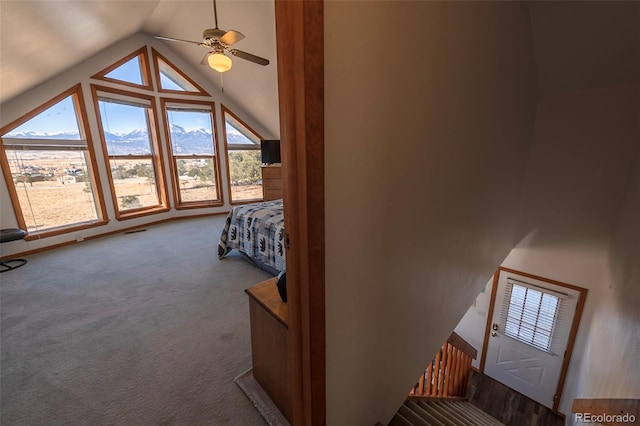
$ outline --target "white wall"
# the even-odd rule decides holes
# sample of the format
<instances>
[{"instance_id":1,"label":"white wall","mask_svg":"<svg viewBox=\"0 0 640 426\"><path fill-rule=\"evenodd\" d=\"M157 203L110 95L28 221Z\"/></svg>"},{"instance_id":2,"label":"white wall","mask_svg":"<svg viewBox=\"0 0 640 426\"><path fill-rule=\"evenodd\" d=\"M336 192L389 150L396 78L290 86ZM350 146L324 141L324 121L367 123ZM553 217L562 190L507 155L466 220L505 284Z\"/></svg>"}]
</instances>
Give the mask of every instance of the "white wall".
<instances>
[{"instance_id":1,"label":"white wall","mask_svg":"<svg viewBox=\"0 0 640 426\"><path fill-rule=\"evenodd\" d=\"M389 421L420 374L516 241L513 209L517 204L531 138L537 94L528 14L523 3L349 2L325 2L325 26L326 338L327 374L327 425L367 425Z\"/></svg>"},{"instance_id":2,"label":"white wall","mask_svg":"<svg viewBox=\"0 0 640 426\"><path fill-rule=\"evenodd\" d=\"M486 328L486 324L493 288L493 278L491 278L480 292L454 330L458 335L464 339L475 348L478 352L476 359L472 361L472 366L479 369L481 361L484 344L484 337Z\"/></svg>"},{"instance_id":3,"label":"white wall","mask_svg":"<svg viewBox=\"0 0 640 426\"><path fill-rule=\"evenodd\" d=\"M640 89L637 85L542 96L539 102L530 159L528 164L522 201L523 230L529 230L505 260L503 266L579 286L589 290L559 410L572 422L571 405L574 398L638 398L640 394L640 376L629 373L640 369L640 261L639 163L640 109ZM478 311L487 311L489 302L487 298L480 297L477 306L470 309L455 330L466 340L476 341L484 336L485 324L473 324Z\"/></svg>"},{"instance_id":4,"label":"white wall","mask_svg":"<svg viewBox=\"0 0 640 426\"><path fill-rule=\"evenodd\" d=\"M172 209L168 212L121 221L115 220L114 208L110 195L106 166L100 144L99 130L90 90L90 83L116 87L116 85L88 78L145 45L151 46L188 75L209 93L211 97L193 97L202 100L216 102L217 138L217 153L224 153L222 114L220 108L221 102L250 126L264 137L278 139L280 135L274 135L268 131L248 113L239 107L228 97L217 89L213 81L200 79L201 74L194 71L191 65L184 62L163 43L151 37L141 34L137 34L106 49L88 60L35 88L7 102L0 105L0 126L6 125L80 82L82 86L95 151L105 201L110 221L107 225L83 230L78 232L45 238L40 240L3 243L0 247L3 256L9 256L16 253L42 248L119 230L169 218L208 213L222 213L230 210L224 155L221 156L221 186L225 202L225 206L214 208L179 210ZM0 225L2 229L18 227L17 220L11 203L4 176L0 173ZM169 198L173 198L169 173L169 158L167 154L164 131L160 130L160 137L164 156ZM163 130L163 118L160 113L159 124ZM212 72L211 79L218 78L218 74ZM127 89L144 93L150 92L135 89ZM156 110L161 111L159 103Z\"/></svg>"},{"instance_id":5,"label":"white wall","mask_svg":"<svg viewBox=\"0 0 640 426\"><path fill-rule=\"evenodd\" d=\"M588 336L579 370L575 372L574 385L572 391L576 398L640 398L640 308L640 141L637 145L632 171L628 181L627 190L618 219L608 255L607 281L592 293L592 297L596 300L591 321L588 325Z\"/></svg>"},{"instance_id":6,"label":"white wall","mask_svg":"<svg viewBox=\"0 0 640 426\"><path fill-rule=\"evenodd\" d=\"M522 239L502 264L507 267L583 287L589 290L563 395L560 402L560 411L569 416L573 399L584 390L579 382L598 370L610 377L615 377L621 384L630 381L628 371L622 370L619 363L613 362L618 349L609 347L597 350L607 352L610 361L597 366L585 364L585 354L595 349L586 344L594 338L593 329L608 328L616 323L596 313L616 310L602 293L613 283L609 271L610 243L627 189L632 179L631 172L640 133L640 92L637 85L578 92L543 95L539 102L533 141L523 193ZM633 291L638 292L638 280L635 286L626 285ZM603 390L601 397L614 397ZM632 321L639 325L637 315ZM636 215L634 222L637 228L638 219ZM589 392L600 393L596 388Z\"/></svg>"}]
</instances>

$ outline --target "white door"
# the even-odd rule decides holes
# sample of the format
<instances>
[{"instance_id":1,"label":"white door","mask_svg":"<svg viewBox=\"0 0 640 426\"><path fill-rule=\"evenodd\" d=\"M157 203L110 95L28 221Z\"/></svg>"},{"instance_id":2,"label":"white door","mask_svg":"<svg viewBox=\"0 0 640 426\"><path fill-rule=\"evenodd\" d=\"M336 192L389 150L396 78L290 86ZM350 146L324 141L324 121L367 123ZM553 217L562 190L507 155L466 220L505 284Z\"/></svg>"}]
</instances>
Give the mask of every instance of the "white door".
<instances>
[{"instance_id":1,"label":"white door","mask_svg":"<svg viewBox=\"0 0 640 426\"><path fill-rule=\"evenodd\" d=\"M494 308L487 349L484 373L509 387L547 407L552 408L561 372L572 323L580 293L579 291L501 269L499 273Z\"/></svg>"}]
</instances>

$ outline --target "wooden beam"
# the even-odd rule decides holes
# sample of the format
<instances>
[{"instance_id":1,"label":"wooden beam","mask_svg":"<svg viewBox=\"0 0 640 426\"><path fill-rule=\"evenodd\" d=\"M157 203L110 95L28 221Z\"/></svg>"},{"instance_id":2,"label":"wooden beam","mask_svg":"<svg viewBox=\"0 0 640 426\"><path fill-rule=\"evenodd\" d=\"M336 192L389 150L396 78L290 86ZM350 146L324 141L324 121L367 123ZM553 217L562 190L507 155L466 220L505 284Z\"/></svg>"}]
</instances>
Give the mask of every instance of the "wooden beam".
<instances>
[{"instance_id":1,"label":"wooden beam","mask_svg":"<svg viewBox=\"0 0 640 426\"><path fill-rule=\"evenodd\" d=\"M279 103L285 221L287 237L287 294L289 306L289 330L292 403L292 424L309 426L326 424L325 331L325 295L324 186L324 16L322 0L293 1L289 0L275 0Z\"/></svg>"}]
</instances>

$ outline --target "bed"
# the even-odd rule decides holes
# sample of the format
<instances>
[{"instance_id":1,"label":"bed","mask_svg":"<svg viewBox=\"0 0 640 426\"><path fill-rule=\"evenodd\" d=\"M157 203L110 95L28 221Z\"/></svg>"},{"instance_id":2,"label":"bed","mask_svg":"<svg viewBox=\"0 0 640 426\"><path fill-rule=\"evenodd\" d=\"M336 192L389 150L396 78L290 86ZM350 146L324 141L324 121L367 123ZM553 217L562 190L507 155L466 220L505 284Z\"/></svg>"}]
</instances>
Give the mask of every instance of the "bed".
<instances>
[{"instance_id":1,"label":"bed","mask_svg":"<svg viewBox=\"0 0 640 426\"><path fill-rule=\"evenodd\" d=\"M234 207L227 217L220 239L218 247L218 257L223 260L234 248L247 257L252 263L271 274L276 275L285 268L284 225L283 199L255 203Z\"/></svg>"}]
</instances>

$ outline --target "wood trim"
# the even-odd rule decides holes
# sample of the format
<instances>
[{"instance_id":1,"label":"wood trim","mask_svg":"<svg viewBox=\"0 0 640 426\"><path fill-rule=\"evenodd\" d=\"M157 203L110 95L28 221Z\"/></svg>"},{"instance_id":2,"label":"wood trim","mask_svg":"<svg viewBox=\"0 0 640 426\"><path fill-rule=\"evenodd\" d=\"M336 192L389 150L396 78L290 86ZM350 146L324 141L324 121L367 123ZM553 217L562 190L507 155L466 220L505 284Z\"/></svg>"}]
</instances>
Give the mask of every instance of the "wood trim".
<instances>
[{"instance_id":1,"label":"wood trim","mask_svg":"<svg viewBox=\"0 0 640 426\"><path fill-rule=\"evenodd\" d=\"M148 90L153 90L148 54L147 47L146 45L99 72L90 77L93 79L102 80L136 88L140 88ZM107 77L105 75L114 70L135 57L140 57L141 74L143 81L142 85L124 81Z\"/></svg>"},{"instance_id":2,"label":"wood trim","mask_svg":"<svg viewBox=\"0 0 640 426\"><path fill-rule=\"evenodd\" d=\"M89 177L93 187L93 193L98 220L90 223L73 224L52 230L32 233L28 232L28 228L15 186L4 147L0 151L0 161L16 219L19 228L27 231L26 241L43 238L103 225L108 223L106 207L91 134L88 124L88 116L81 83L79 83L72 87L0 129L0 135L7 133L25 122L30 120L57 103L71 95L74 105L78 127L81 135L87 143L85 152L87 165L91 172Z\"/></svg>"},{"instance_id":3,"label":"wood trim","mask_svg":"<svg viewBox=\"0 0 640 426\"><path fill-rule=\"evenodd\" d=\"M102 221L108 222L108 217L104 195L102 191L102 183L97 165L97 161L92 134L90 130L85 98L81 84L79 84L74 101L77 103L76 108L78 108L79 113L77 117L80 130L84 133L83 135L87 143L87 154L89 158L91 173L90 179L94 188L94 199L96 192L98 198L97 202L98 218Z\"/></svg>"},{"instance_id":4,"label":"wood trim","mask_svg":"<svg viewBox=\"0 0 640 426\"><path fill-rule=\"evenodd\" d=\"M217 126L214 102L161 97L160 100L162 113L164 118L164 131L167 153L170 158L169 164L173 190L175 209L203 208L222 205L224 204L224 197L222 192L219 151L217 141ZM177 173L177 166L176 162L178 158L182 158L173 154L172 143L170 135L170 128L167 110L167 106L171 107L171 104L184 104L198 106L204 106L210 110L212 123L213 147L214 155L195 155L183 158L187 159L205 158L213 160L215 181L217 187L218 199L194 202L183 202L181 197L179 177Z\"/></svg>"},{"instance_id":5,"label":"wood trim","mask_svg":"<svg viewBox=\"0 0 640 426\"><path fill-rule=\"evenodd\" d=\"M126 220L143 217L145 216L162 213L170 211L170 208L166 206L153 206L149 207L145 207L136 209L130 209L119 213L116 218L119 221Z\"/></svg>"},{"instance_id":6,"label":"wood trim","mask_svg":"<svg viewBox=\"0 0 640 426\"><path fill-rule=\"evenodd\" d=\"M142 94L109 87L91 84L92 97L98 125L101 143L115 215L117 220L123 220L166 211L170 210L168 199L166 176L162 149L160 139L160 133L158 121L158 114L154 95ZM137 99L142 99L149 102L147 113L149 129L153 151L152 155L146 156L113 156L108 154L101 115L99 106L98 91L105 92ZM146 158L151 160L154 167L158 205L145 207L141 209L129 210L124 212L120 211L110 166L110 160L119 158L126 159Z\"/></svg>"},{"instance_id":7,"label":"wood trim","mask_svg":"<svg viewBox=\"0 0 640 426\"><path fill-rule=\"evenodd\" d=\"M287 278L288 286L290 355L293 425L326 425L325 327L324 152L324 28L322 0L297 1L275 0L280 125L285 216L285 227L291 244L287 251Z\"/></svg>"},{"instance_id":8,"label":"wood trim","mask_svg":"<svg viewBox=\"0 0 640 426\"><path fill-rule=\"evenodd\" d=\"M221 110L223 115L222 116L223 122L225 121L224 116L224 115L228 113L230 115L248 130L255 135L257 139L261 140L264 139L261 135L250 126L244 121L223 104L221 104ZM226 140L226 131L225 133L225 142Z\"/></svg>"},{"instance_id":9,"label":"wood trim","mask_svg":"<svg viewBox=\"0 0 640 426\"><path fill-rule=\"evenodd\" d=\"M170 61L155 49L151 48L154 65L154 72L156 80L157 91L163 93L167 93L194 96L192 95L201 96L211 96L208 92L199 85L192 79L184 73ZM198 89L198 92L163 89L161 85L160 75L160 71L158 63L158 59L160 59L168 65L183 78L197 89Z\"/></svg>"},{"instance_id":10,"label":"wood trim","mask_svg":"<svg viewBox=\"0 0 640 426\"><path fill-rule=\"evenodd\" d=\"M512 273L536 280L543 281L555 285L571 289L578 292L587 291L584 288L570 284L543 277L535 275L504 267L499 267L498 272L503 271L508 273Z\"/></svg>"},{"instance_id":11,"label":"wood trim","mask_svg":"<svg viewBox=\"0 0 640 426\"><path fill-rule=\"evenodd\" d=\"M2 166L1 168L9 194L15 217L19 228L26 231L28 229L26 223L15 186L9 165L4 146L0 150L0 161ZM5 125L0 131L0 135L4 134L9 131Z\"/></svg>"},{"instance_id":12,"label":"wood trim","mask_svg":"<svg viewBox=\"0 0 640 426\"><path fill-rule=\"evenodd\" d=\"M492 288L492 292L488 311L482 350L480 362L478 371L483 374L484 374L486 359L487 348L490 334L490 331L494 310L496 293L497 291L499 275L499 269L494 274Z\"/></svg>"},{"instance_id":13,"label":"wood trim","mask_svg":"<svg viewBox=\"0 0 640 426\"><path fill-rule=\"evenodd\" d=\"M496 298L499 277L501 272L511 273L532 279L545 282L553 285L570 289L579 292L578 300L574 314L561 370L552 408L553 413L563 415L558 410L574 345L588 290L581 287L547 278L500 266L494 275L494 280L492 293L487 321L483 351L480 369L484 373L485 361L489 336Z\"/></svg>"},{"instance_id":14,"label":"wood trim","mask_svg":"<svg viewBox=\"0 0 640 426\"><path fill-rule=\"evenodd\" d=\"M261 201L262 198L243 200L233 200L230 179L230 170L227 139L225 115L228 113L243 126L252 133L259 139L262 140L262 136L247 124L223 104L221 104L221 110L223 145L225 154L227 175L227 188L229 192L229 201L231 205L238 205ZM256 149L260 149L259 145Z\"/></svg>"},{"instance_id":15,"label":"wood trim","mask_svg":"<svg viewBox=\"0 0 640 426\"><path fill-rule=\"evenodd\" d=\"M478 358L477 357L478 350L475 348L455 332L452 332L447 341L449 343L454 346L458 349L463 353L474 359Z\"/></svg>"},{"instance_id":16,"label":"wood trim","mask_svg":"<svg viewBox=\"0 0 640 426\"><path fill-rule=\"evenodd\" d=\"M274 277L246 289L245 292L247 294L267 311L274 318L286 328L288 328L288 304L282 301L277 290L277 278Z\"/></svg>"}]
</instances>

